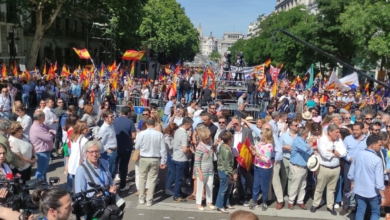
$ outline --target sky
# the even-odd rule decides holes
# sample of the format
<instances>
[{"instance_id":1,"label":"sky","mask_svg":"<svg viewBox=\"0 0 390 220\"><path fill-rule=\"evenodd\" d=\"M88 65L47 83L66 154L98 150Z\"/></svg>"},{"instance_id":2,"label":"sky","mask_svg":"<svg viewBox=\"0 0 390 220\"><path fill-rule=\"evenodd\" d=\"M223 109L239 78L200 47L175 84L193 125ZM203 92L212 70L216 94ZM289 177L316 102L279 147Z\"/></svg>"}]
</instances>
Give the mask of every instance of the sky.
<instances>
[{"instance_id":1,"label":"sky","mask_svg":"<svg viewBox=\"0 0 390 220\"><path fill-rule=\"evenodd\" d=\"M247 34L249 24L255 21L262 14L268 15L273 11L276 4L276 0L177 0L178 3L185 8L186 15L189 17L196 28L201 24L204 36L209 36L211 31L214 37L221 38L225 32L240 32L245 35Z\"/></svg>"}]
</instances>

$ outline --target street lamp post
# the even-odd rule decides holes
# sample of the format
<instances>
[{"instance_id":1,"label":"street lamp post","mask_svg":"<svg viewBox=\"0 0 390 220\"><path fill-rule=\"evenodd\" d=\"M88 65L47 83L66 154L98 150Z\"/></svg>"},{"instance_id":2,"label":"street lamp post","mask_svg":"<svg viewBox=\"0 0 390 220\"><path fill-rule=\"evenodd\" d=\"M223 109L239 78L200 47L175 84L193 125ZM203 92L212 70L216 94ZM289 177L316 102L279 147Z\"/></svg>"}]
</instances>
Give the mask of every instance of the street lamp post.
<instances>
[{"instance_id":1,"label":"street lamp post","mask_svg":"<svg viewBox=\"0 0 390 220\"><path fill-rule=\"evenodd\" d=\"M15 43L18 43L20 39L18 35L18 32L16 32L16 38L15 35L15 30L18 28L15 26L11 26L11 32L9 32L7 39L7 43L9 44L10 52L10 66L16 58L17 53L16 52L16 48Z\"/></svg>"}]
</instances>

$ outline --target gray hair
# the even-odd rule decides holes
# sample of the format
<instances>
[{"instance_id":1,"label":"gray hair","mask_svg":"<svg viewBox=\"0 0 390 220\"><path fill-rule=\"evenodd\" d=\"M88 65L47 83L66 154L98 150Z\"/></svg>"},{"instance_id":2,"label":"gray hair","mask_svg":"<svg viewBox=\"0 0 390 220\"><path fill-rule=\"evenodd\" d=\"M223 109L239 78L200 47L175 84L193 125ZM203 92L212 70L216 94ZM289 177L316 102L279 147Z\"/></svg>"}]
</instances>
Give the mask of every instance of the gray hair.
<instances>
[{"instance_id":1,"label":"gray hair","mask_svg":"<svg viewBox=\"0 0 390 220\"><path fill-rule=\"evenodd\" d=\"M309 130L308 130L304 127L299 127L298 130L297 135L301 137L304 135L304 134L309 132Z\"/></svg>"},{"instance_id":2,"label":"gray hair","mask_svg":"<svg viewBox=\"0 0 390 220\"><path fill-rule=\"evenodd\" d=\"M44 112L40 110L38 110L34 112L33 117L34 120L39 120L43 117L45 116Z\"/></svg>"},{"instance_id":3,"label":"gray hair","mask_svg":"<svg viewBox=\"0 0 390 220\"><path fill-rule=\"evenodd\" d=\"M327 129L328 132L333 132L335 130L339 130L340 128L336 125L334 124L330 124Z\"/></svg>"},{"instance_id":4,"label":"gray hair","mask_svg":"<svg viewBox=\"0 0 390 220\"><path fill-rule=\"evenodd\" d=\"M340 114L335 113L333 114L332 115L332 119L336 117L338 117L341 121L342 119L342 118Z\"/></svg>"},{"instance_id":5,"label":"gray hair","mask_svg":"<svg viewBox=\"0 0 390 220\"><path fill-rule=\"evenodd\" d=\"M271 115L272 119L276 119L274 118L279 117L279 112L275 112L277 111L273 112L272 113Z\"/></svg>"},{"instance_id":6,"label":"gray hair","mask_svg":"<svg viewBox=\"0 0 390 220\"><path fill-rule=\"evenodd\" d=\"M11 122L8 120L4 118L0 118L0 130L3 131L4 131L10 128L11 126Z\"/></svg>"},{"instance_id":7,"label":"gray hair","mask_svg":"<svg viewBox=\"0 0 390 220\"><path fill-rule=\"evenodd\" d=\"M382 117L385 117L390 119L390 115L388 114L383 114Z\"/></svg>"},{"instance_id":8,"label":"gray hair","mask_svg":"<svg viewBox=\"0 0 390 220\"><path fill-rule=\"evenodd\" d=\"M86 153L89 149L93 147L97 147L101 153L102 149L103 151L103 146L101 142L102 141L100 141L96 139L89 141L86 143L85 144L83 147L83 152Z\"/></svg>"},{"instance_id":9,"label":"gray hair","mask_svg":"<svg viewBox=\"0 0 390 220\"><path fill-rule=\"evenodd\" d=\"M242 120L240 116L236 115L235 115L231 118L234 119L235 119L239 121L240 123L241 121Z\"/></svg>"}]
</instances>

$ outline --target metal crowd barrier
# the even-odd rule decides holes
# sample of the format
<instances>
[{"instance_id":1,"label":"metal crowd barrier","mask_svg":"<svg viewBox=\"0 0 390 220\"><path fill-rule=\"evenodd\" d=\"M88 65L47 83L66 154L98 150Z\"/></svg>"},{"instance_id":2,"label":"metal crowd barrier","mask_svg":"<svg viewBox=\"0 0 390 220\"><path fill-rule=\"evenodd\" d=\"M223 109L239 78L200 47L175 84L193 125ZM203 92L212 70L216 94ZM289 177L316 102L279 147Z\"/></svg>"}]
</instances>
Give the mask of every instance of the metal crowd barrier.
<instances>
[{"instance_id":1,"label":"metal crowd barrier","mask_svg":"<svg viewBox=\"0 0 390 220\"><path fill-rule=\"evenodd\" d=\"M246 112L255 119L258 119L259 117L260 110L260 106L256 105L253 105L247 104L244 110ZM223 109L229 110L230 111L230 115L234 115L235 111L238 110L238 104L235 103L231 104L229 103L224 105Z\"/></svg>"}]
</instances>

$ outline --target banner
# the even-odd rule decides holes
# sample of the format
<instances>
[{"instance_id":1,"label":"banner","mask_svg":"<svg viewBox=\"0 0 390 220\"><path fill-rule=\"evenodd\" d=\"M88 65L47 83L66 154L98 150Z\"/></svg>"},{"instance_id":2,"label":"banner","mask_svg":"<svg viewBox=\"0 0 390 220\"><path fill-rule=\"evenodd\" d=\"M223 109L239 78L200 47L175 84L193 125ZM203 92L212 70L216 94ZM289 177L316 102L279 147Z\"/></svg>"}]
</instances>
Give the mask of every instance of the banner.
<instances>
[{"instance_id":1,"label":"banner","mask_svg":"<svg viewBox=\"0 0 390 220\"><path fill-rule=\"evenodd\" d=\"M358 76L356 72L353 73L344 77L339 80L344 86L347 86L351 88L358 88L359 86L359 81Z\"/></svg>"}]
</instances>

